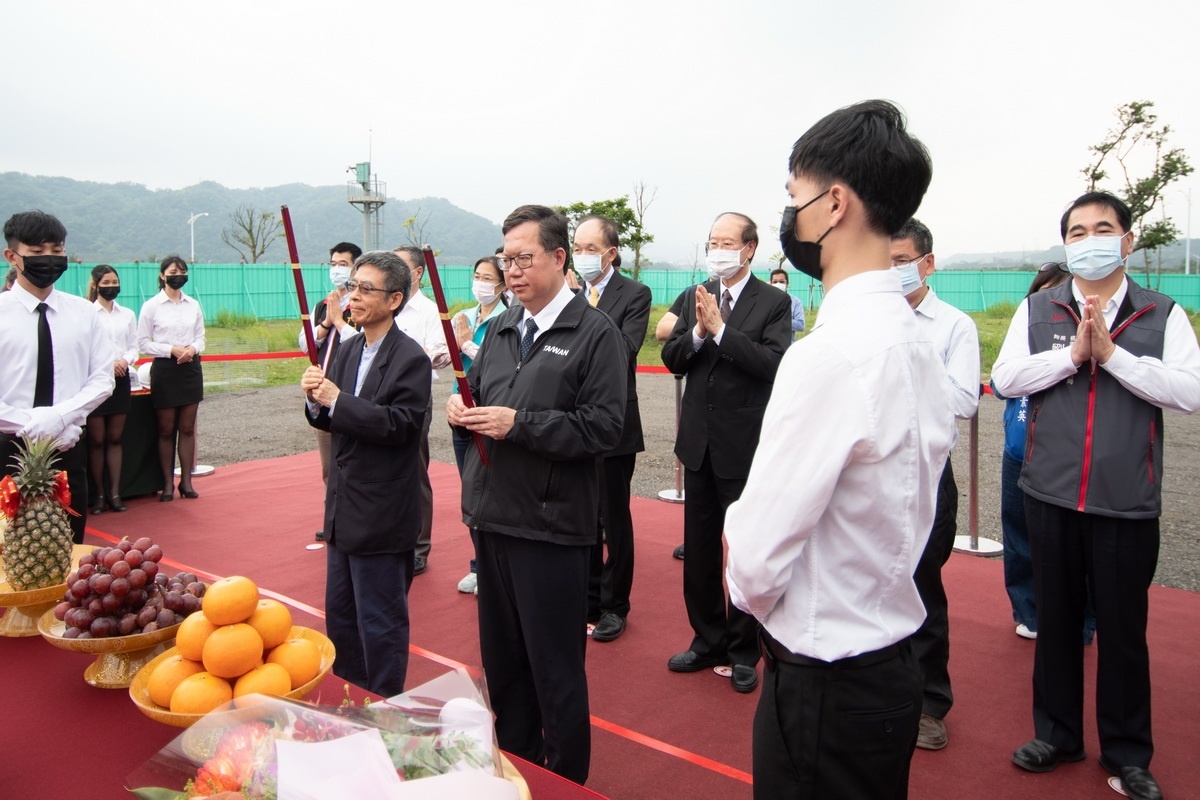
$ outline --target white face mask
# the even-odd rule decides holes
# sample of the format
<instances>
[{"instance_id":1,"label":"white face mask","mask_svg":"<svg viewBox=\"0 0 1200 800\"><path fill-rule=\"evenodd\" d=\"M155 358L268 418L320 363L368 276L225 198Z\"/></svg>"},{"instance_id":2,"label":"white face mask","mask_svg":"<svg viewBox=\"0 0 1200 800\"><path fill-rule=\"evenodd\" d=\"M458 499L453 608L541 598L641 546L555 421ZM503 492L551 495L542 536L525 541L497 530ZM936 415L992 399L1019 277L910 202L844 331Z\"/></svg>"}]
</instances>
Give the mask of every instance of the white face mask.
<instances>
[{"instance_id":1,"label":"white face mask","mask_svg":"<svg viewBox=\"0 0 1200 800\"><path fill-rule=\"evenodd\" d=\"M585 281L591 282L597 279L603 274L604 268L601 254L595 254L579 253L572 256L575 269Z\"/></svg>"},{"instance_id":2,"label":"white face mask","mask_svg":"<svg viewBox=\"0 0 1200 800\"><path fill-rule=\"evenodd\" d=\"M350 280L351 274L351 267L335 266L331 266L329 272L330 280L334 287L340 289Z\"/></svg>"},{"instance_id":3,"label":"white face mask","mask_svg":"<svg viewBox=\"0 0 1200 800\"><path fill-rule=\"evenodd\" d=\"M776 282L772 281L771 285L786 293L788 290L788 284L781 282Z\"/></svg>"},{"instance_id":4,"label":"white face mask","mask_svg":"<svg viewBox=\"0 0 1200 800\"><path fill-rule=\"evenodd\" d=\"M722 250L714 249L708 251L706 259L707 270L710 277L723 280L727 280L733 277L742 269L743 265L741 254L744 247L738 250Z\"/></svg>"},{"instance_id":5,"label":"white face mask","mask_svg":"<svg viewBox=\"0 0 1200 800\"><path fill-rule=\"evenodd\" d=\"M497 285L484 280L474 280L472 287L472 291L475 298L480 305L485 305L495 300L497 296Z\"/></svg>"},{"instance_id":6,"label":"white face mask","mask_svg":"<svg viewBox=\"0 0 1200 800\"><path fill-rule=\"evenodd\" d=\"M925 259L925 255L918 260L901 265L894 266L893 269L899 273L902 283L902 293L907 295L919 289L924 283L920 270L920 264Z\"/></svg>"},{"instance_id":7,"label":"white face mask","mask_svg":"<svg viewBox=\"0 0 1200 800\"><path fill-rule=\"evenodd\" d=\"M1067 265L1071 273L1081 279L1092 281L1101 280L1107 277L1124 264L1121 252L1124 236L1091 236L1065 245Z\"/></svg>"}]
</instances>

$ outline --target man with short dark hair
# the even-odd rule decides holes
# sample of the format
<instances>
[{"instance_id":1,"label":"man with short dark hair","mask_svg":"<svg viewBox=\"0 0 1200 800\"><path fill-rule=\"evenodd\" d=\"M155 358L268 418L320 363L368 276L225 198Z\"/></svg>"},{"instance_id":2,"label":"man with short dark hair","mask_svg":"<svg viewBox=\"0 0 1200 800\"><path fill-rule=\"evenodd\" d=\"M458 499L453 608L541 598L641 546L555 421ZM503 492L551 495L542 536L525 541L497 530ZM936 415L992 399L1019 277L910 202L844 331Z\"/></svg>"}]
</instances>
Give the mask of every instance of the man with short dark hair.
<instances>
[{"instance_id":1,"label":"man with short dark hair","mask_svg":"<svg viewBox=\"0 0 1200 800\"><path fill-rule=\"evenodd\" d=\"M1149 658L1146 640L1148 592L1157 564L1162 497L1163 409L1188 414L1200 409L1200 349L1186 312L1165 295L1141 287L1125 274L1125 261L1135 248L1129 208L1118 198L1106 192L1089 192L1074 200L1059 222L1071 278L1057 287L1032 294L1017 309L991 374L997 391L1007 396L1030 395L1025 458L1021 476L1032 554L1037 617L1033 689L1034 737L1011 757L1019 767L1040 773L1083 758L1083 640L1086 588L1090 588L1098 636L1096 715L1103 767L1120 778L1126 794L1139 800L1155 800L1163 795L1148 768L1152 755Z\"/></svg>"},{"instance_id":2,"label":"man with short dark hair","mask_svg":"<svg viewBox=\"0 0 1200 800\"><path fill-rule=\"evenodd\" d=\"M685 468L683 595L694 637L688 649L669 658L667 667L674 672L690 672L731 664L731 688L740 693L752 692L758 683L758 624L753 618L727 601L722 579L723 552L722 535L727 509L741 494L759 436L762 417L782 355L792 340L789 298L767 286L751 273L750 266L758 245L757 227L750 218L740 213L720 214L711 226L706 252L710 282L686 290L675 327L662 350L662 361L675 375L687 375L675 452Z\"/></svg>"},{"instance_id":3,"label":"man with short dark hair","mask_svg":"<svg viewBox=\"0 0 1200 800\"><path fill-rule=\"evenodd\" d=\"M419 439L429 401L428 359L421 347L399 331L393 322L410 293L410 274L404 262L391 252L375 251L360 256L348 286L352 319L361 331L337 350L327 376L318 365L307 368L300 383L307 396L306 417L312 426L332 432L332 469L326 493L324 529L327 539L326 626L337 653L333 671L340 677L387 698L404 691L409 653L409 622L407 596L413 575L414 553L421 520L418 496Z\"/></svg>"},{"instance_id":4,"label":"man with short dark hair","mask_svg":"<svg viewBox=\"0 0 1200 800\"><path fill-rule=\"evenodd\" d=\"M948 663L950 650L948 604L940 571L952 554L957 527L958 493L951 462L948 456L938 484L936 510L929 539L918 562L914 576L927 616L912 638L912 645L922 670L924 694L917 747L929 750L944 749L948 740L944 719L953 703ZM935 269L932 235L927 226L914 217L906 222L891 238L890 261L901 278L901 289L945 367L950 384L952 408L957 419L969 419L977 413L979 390L979 346L977 329L973 320L960 310L940 300L925 282ZM951 447L958 437L955 429Z\"/></svg>"},{"instance_id":5,"label":"man with short dark hair","mask_svg":"<svg viewBox=\"0 0 1200 800\"><path fill-rule=\"evenodd\" d=\"M599 506L598 459L618 444L626 406L626 342L612 320L566 286L569 241L566 217L543 205L517 207L503 222L505 282L522 303L494 320L467 377L477 406L467 410L460 395L452 394L446 407L449 424L483 435L489 466L484 466L476 449L468 449L463 472L463 521L476 532L480 649L500 747L579 783L586 781L590 764L590 722L585 668L588 572Z\"/></svg>"},{"instance_id":6,"label":"man with short dark hair","mask_svg":"<svg viewBox=\"0 0 1200 800\"><path fill-rule=\"evenodd\" d=\"M804 331L806 322L803 301L797 296L789 294L789 277L786 270L781 267L771 271L769 278L771 285L788 294L791 305L791 324L793 334Z\"/></svg>"},{"instance_id":7,"label":"man with short dark hair","mask_svg":"<svg viewBox=\"0 0 1200 800\"><path fill-rule=\"evenodd\" d=\"M0 474L12 475L16 468L12 460L21 437L57 439L61 455L57 467L67 472L73 508L78 515L70 517L74 542L82 544L86 522L88 489L86 441L82 434L88 415L112 393L114 386L114 365L117 358L103 324L89 301L57 291L53 285L69 267L65 251L66 227L55 217L38 210L14 214L4 225L5 259L18 275L11 289L0 295Z\"/></svg>"},{"instance_id":8,"label":"man with short dark hair","mask_svg":"<svg viewBox=\"0 0 1200 800\"><path fill-rule=\"evenodd\" d=\"M622 332L625 340L628 384L624 420L620 441L602 460L600 520L596 546L593 552L589 585L589 621L596 623L591 638L601 642L613 641L624 632L629 611L634 565L634 535L630 504L630 488L637 453L645 450L636 389L637 357L645 337L651 305L651 288L620 274L619 231L613 220L589 214L580 220L574 233L573 266L583 280L582 292L590 304L605 312Z\"/></svg>"},{"instance_id":9,"label":"man with short dark hair","mask_svg":"<svg viewBox=\"0 0 1200 800\"><path fill-rule=\"evenodd\" d=\"M823 282L825 295L812 333L789 348L780 366L745 489L727 516L728 565L726 575L732 602L761 620L765 684L754 721L753 764L755 798L904 798L920 717L922 676L908 640L926 614L911 576L932 524L937 481L950 447L953 424L944 368L901 293L899 275L889 267L890 238L917 209L932 177L926 148L906 131L902 113L886 101L868 101L831 113L803 134L792 149L787 187L793 202L785 208L779 236L784 253L795 268Z\"/></svg>"},{"instance_id":10,"label":"man with short dark hair","mask_svg":"<svg viewBox=\"0 0 1200 800\"><path fill-rule=\"evenodd\" d=\"M432 368L431 381L438 380L437 371L451 365L449 351L436 305L420 291L425 267L423 251L414 245L402 245L393 250L410 269L412 288L411 297L394 321L399 329L422 346L430 360ZM431 544L433 505L433 493L428 473L429 455L429 428L432 415L432 405L429 406L421 438L420 454L421 458L420 483L422 526L416 551L415 574L420 575L426 570Z\"/></svg>"}]
</instances>

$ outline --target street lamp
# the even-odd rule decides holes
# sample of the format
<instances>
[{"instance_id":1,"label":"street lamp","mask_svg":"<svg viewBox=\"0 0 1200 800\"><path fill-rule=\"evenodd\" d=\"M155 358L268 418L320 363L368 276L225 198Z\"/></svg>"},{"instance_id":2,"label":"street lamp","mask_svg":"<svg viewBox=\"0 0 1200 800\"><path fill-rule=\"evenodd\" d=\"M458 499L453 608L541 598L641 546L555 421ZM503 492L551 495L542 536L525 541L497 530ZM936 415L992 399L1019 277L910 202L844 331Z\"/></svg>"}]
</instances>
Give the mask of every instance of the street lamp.
<instances>
[{"instance_id":1,"label":"street lamp","mask_svg":"<svg viewBox=\"0 0 1200 800\"><path fill-rule=\"evenodd\" d=\"M194 214L189 218L188 222L191 232L191 256L190 263L195 264L194 230L194 225L197 220L202 217L208 216L208 212L203 212L199 214Z\"/></svg>"}]
</instances>

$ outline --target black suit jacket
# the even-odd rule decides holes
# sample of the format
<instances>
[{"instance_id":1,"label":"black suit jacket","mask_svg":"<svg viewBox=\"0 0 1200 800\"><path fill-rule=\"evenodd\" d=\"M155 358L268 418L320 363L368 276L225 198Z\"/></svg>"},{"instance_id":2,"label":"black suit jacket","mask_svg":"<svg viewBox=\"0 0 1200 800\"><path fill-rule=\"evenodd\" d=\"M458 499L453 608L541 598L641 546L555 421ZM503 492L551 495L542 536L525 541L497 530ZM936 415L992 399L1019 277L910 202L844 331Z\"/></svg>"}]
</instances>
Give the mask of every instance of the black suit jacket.
<instances>
[{"instance_id":1,"label":"black suit jacket","mask_svg":"<svg viewBox=\"0 0 1200 800\"><path fill-rule=\"evenodd\" d=\"M709 334L698 351L693 349L692 337L696 322L694 286L684 291L680 317L662 351L662 361L674 374L687 376L675 453L686 468L698 471L708 450L714 475L728 479L747 477L759 437L763 416L781 358L792 340L790 298L751 274L725 326L720 347ZM719 300L722 290L719 280L703 284Z\"/></svg>"},{"instance_id":2,"label":"black suit jacket","mask_svg":"<svg viewBox=\"0 0 1200 800\"><path fill-rule=\"evenodd\" d=\"M419 445L424 417L430 399L429 360L421 346L393 326L389 328L373 360L358 397L354 393L361 356L366 343L365 335L354 336L337 349L327 377L341 390L332 414L323 406L314 418L305 405L305 414L312 426L332 432L330 469L326 494L324 529L329 544L348 555L399 553L414 549L422 523L419 476L421 472Z\"/></svg>"},{"instance_id":3,"label":"black suit jacket","mask_svg":"<svg viewBox=\"0 0 1200 800\"><path fill-rule=\"evenodd\" d=\"M606 285L596 306L611 318L625 337L628 357L628 379L625 417L620 442L608 455L612 456L634 454L645 449L636 388L637 357L646 336L651 302L651 291L649 287L615 272ZM584 284L585 297L588 286Z\"/></svg>"}]
</instances>

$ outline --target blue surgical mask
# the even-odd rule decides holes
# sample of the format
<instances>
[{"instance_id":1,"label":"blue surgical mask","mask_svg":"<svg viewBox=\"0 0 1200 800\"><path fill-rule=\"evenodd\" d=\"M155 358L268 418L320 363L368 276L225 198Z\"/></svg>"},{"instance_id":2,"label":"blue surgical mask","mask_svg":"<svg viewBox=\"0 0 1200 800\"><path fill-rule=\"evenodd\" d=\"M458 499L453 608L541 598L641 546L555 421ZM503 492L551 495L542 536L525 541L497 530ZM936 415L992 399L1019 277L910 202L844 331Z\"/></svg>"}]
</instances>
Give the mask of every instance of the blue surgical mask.
<instances>
[{"instance_id":1,"label":"blue surgical mask","mask_svg":"<svg viewBox=\"0 0 1200 800\"><path fill-rule=\"evenodd\" d=\"M573 255L574 268L584 280L590 282L595 280L603 274L603 269L602 256L599 254L578 253Z\"/></svg>"},{"instance_id":2,"label":"blue surgical mask","mask_svg":"<svg viewBox=\"0 0 1200 800\"><path fill-rule=\"evenodd\" d=\"M1107 277L1125 263L1121 253L1124 236L1091 236L1065 245L1067 265L1071 273L1082 280L1097 281Z\"/></svg>"},{"instance_id":3,"label":"blue surgical mask","mask_svg":"<svg viewBox=\"0 0 1200 800\"><path fill-rule=\"evenodd\" d=\"M893 269L899 273L902 284L902 293L906 295L910 294L919 289L924 283L920 271L920 265L925 256L917 260L906 264L894 266Z\"/></svg>"}]
</instances>

